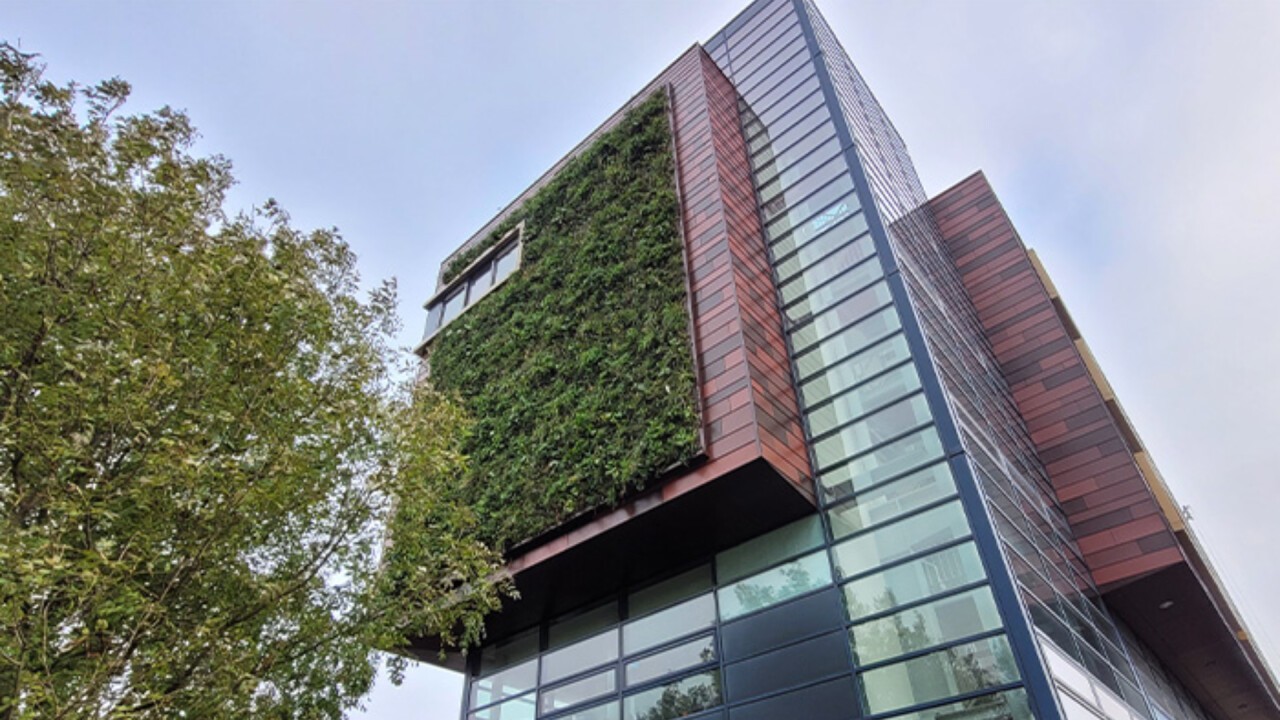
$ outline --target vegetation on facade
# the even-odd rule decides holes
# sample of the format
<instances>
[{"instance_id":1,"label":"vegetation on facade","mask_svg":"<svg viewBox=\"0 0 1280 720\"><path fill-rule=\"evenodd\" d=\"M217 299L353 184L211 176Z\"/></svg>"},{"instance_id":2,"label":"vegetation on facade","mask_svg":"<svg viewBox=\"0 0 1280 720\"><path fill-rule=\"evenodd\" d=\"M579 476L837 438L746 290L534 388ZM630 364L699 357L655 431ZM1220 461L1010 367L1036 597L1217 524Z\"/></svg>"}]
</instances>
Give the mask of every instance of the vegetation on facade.
<instances>
[{"instance_id":1,"label":"vegetation on facade","mask_svg":"<svg viewBox=\"0 0 1280 720\"><path fill-rule=\"evenodd\" d=\"M338 718L369 689L379 660L372 648L404 646L409 638L435 634L448 643L477 643L484 614L498 608L501 589L490 584L500 559L474 538L474 515L432 490L466 470L461 448L469 423L460 409L425 387L410 393L398 383L394 284L362 293L352 251L334 231L302 232L273 203L254 215L231 217L222 207L233 178L226 160L193 156L194 127L179 111L120 116L130 87L118 79L90 87L47 83L32 56L0 42L0 560L0 718ZM382 529L389 526L396 542L384 552Z\"/></svg>"},{"instance_id":2,"label":"vegetation on facade","mask_svg":"<svg viewBox=\"0 0 1280 720\"><path fill-rule=\"evenodd\" d=\"M466 449L471 461L471 472L449 488L478 515L484 538L500 548L529 539L581 513L606 506L701 451L673 159L665 95L657 92L571 162L493 234L495 239L519 221L525 221L522 267L510 279L443 329L431 345L431 382L439 389L458 394L476 423ZM464 257L452 267L466 266Z\"/></svg>"}]
</instances>

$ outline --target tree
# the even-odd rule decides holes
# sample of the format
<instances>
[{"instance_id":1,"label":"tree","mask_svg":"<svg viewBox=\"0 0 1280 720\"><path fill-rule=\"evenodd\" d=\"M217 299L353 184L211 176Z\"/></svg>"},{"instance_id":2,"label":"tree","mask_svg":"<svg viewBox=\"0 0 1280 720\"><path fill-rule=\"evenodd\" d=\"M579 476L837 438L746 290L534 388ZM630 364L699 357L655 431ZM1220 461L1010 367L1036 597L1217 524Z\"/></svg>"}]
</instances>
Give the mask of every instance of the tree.
<instances>
[{"instance_id":1,"label":"tree","mask_svg":"<svg viewBox=\"0 0 1280 720\"><path fill-rule=\"evenodd\" d=\"M430 490L465 470L460 448L468 422L447 398L399 382L390 340L396 327L394 283L385 283L362 299L353 253L335 231L299 232L276 205L233 218L223 211L224 193L234 180L225 159L192 155L196 133L186 116L171 109L119 118L130 87L118 78L90 88L49 83L33 56L0 44L0 587L0 717L338 717L367 691L377 666L371 648L398 647L415 634L438 634L451 643L474 643L505 588L492 582L498 557L473 539L474 519ZM384 553L382 527L390 525L393 540Z\"/></svg>"}]
</instances>

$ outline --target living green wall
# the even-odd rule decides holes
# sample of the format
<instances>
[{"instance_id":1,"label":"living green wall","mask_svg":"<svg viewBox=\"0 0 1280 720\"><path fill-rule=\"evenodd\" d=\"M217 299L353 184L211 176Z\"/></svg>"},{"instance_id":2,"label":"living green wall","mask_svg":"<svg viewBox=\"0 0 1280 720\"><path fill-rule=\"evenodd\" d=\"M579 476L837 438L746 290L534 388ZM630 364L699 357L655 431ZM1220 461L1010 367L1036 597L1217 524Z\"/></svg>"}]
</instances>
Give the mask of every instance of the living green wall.
<instances>
[{"instance_id":1,"label":"living green wall","mask_svg":"<svg viewBox=\"0 0 1280 720\"><path fill-rule=\"evenodd\" d=\"M525 222L522 266L508 280L445 327L430 347L431 382L439 389L458 394L476 424L465 448L471 459L469 474L443 490L458 497L478 514L485 540L504 548L531 538L581 513L610 506L628 492L642 488L672 466L688 462L700 452L699 425L674 170L665 94L660 92L646 100L565 167L476 250L457 260L446 272L459 270L521 220Z\"/></svg>"}]
</instances>

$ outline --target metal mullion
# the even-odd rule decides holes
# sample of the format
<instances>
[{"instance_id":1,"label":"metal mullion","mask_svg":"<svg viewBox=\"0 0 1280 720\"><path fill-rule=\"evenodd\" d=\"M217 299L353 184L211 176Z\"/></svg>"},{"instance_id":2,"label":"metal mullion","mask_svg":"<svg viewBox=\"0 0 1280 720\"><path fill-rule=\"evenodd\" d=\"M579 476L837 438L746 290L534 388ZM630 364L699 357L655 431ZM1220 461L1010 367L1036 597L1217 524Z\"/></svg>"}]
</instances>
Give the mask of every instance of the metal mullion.
<instances>
[{"instance_id":1,"label":"metal mullion","mask_svg":"<svg viewBox=\"0 0 1280 720\"><path fill-rule=\"evenodd\" d=\"M810 221L837 201L844 197L849 196L861 198L857 193L855 188L851 187L848 192L839 196L812 213L794 222L791 227L779 234L777 238L768 241L771 247L777 245L787 236L793 234L795 229ZM814 197L818 194L843 178L848 177L847 173L837 176L827 183L804 196L793 201L789 209L794 209L800 204ZM768 225L774 225L776 220L786 216L779 215L769 221ZM764 231L768 236L768 227Z\"/></svg>"},{"instance_id":2,"label":"metal mullion","mask_svg":"<svg viewBox=\"0 0 1280 720\"><path fill-rule=\"evenodd\" d=\"M862 720L885 720L919 712L919 711L939 707L980 697L1002 693L1020 689L1026 692L1026 687L1020 678L1018 681L1002 684L988 688L982 689L916 704L880 713L865 715Z\"/></svg>"},{"instance_id":3,"label":"metal mullion","mask_svg":"<svg viewBox=\"0 0 1280 720\"><path fill-rule=\"evenodd\" d=\"M778 64L775 70L766 73L760 74L768 66L763 66L754 70L742 78L734 82L735 86L740 89L738 94L743 96L760 86L773 74L790 62L801 56L811 57L806 44L802 40L798 43L793 43L797 48ZM755 80L749 84L748 80ZM785 48L780 52L786 52Z\"/></svg>"},{"instance_id":4,"label":"metal mullion","mask_svg":"<svg viewBox=\"0 0 1280 720\"><path fill-rule=\"evenodd\" d=\"M862 213L861 209L841 219L822 231L807 242L799 246L776 259L775 264L781 264L787 261L804 249L825 236L830 232ZM843 245L829 251L819 258L802 267L800 272L817 262L843 249ZM868 234L868 229L848 241L850 243ZM794 273L789 277L788 281L795 277Z\"/></svg>"},{"instance_id":5,"label":"metal mullion","mask_svg":"<svg viewBox=\"0 0 1280 720\"><path fill-rule=\"evenodd\" d=\"M850 541L872 534L885 528L913 518L953 502L958 498L958 492L954 492L942 498L913 509L911 511L867 527L833 540L833 544L845 544ZM840 502L826 507L823 512L837 511L841 505L851 504L851 502L863 493L859 493L848 498L842 498Z\"/></svg>"}]
</instances>

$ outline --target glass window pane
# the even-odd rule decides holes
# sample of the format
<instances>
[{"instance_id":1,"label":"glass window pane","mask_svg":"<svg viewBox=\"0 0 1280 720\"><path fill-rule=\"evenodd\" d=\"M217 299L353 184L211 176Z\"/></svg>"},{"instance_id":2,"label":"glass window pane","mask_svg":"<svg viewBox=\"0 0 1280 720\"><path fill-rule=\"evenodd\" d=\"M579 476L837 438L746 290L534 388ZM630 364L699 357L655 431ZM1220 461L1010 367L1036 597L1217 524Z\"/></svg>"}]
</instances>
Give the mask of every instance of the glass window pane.
<instances>
[{"instance_id":1,"label":"glass window pane","mask_svg":"<svg viewBox=\"0 0 1280 720\"><path fill-rule=\"evenodd\" d=\"M474 680L471 684L469 707L477 707L490 704L534 689L537 685L537 659L535 658L519 665L499 671L492 675Z\"/></svg>"},{"instance_id":2,"label":"glass window pane","mask_svg":"<svg viewBox=\"0 0 1280 720\"><path fill-rule=\"evenodd\" d=\"M874 253L874 245L869 234L865 234L860 238L848 244L837 252L810 266L780 287L780 293L785 304L790 304L799 299L812 289L821 286L836 277L849 274L851 268L861 268L874 273L871 280L882 275L879 264L866 262ZM856 277L843 280L844 295L853 290L865 286L869 281ZM808 312L817 312L815 308L807 308ZM793 315L793 320L799 319Z\"/></svg>"},{"instance_id":3,"label":"glass window pane","mask_svg":"<svg viewBox=\"0 0 1280 720\"><path fill-rule=\"evenodd\" d=\"M444 305L442 302L438 302L429 307L425 333L423 337L430 337L439 327Z\"/></svg>"},{"instance_id":4,"label":"glass window pane","mask_svg":"<svg viewBox=\"0 0 1280 720\"><path fill-rule=\"evenodd\" d=\"M984 586L911 608L892 615L856 625L849 630L857 661L862 664L870 664L975 635L1001 627L1000 616L989 588Z\"/></svg>"},{"instance_id":5,"label":"glass window pane","mask_svg":"<svg viewBox=\"0 0 1280 720\"><path fill-rule=\"evenodd\" d=\"M835 202L853 189L853 183L849 174L843 174L837 179L805 199L796 203L785 213L769 222L766 227L766 234L772 243L796 227L808 227L814 233L835 221L839 217L818 211ZM780 247L779 253L787 251Z\"/></svg>"},{"instance_id":6,"label":"glass window pane","mask_svg":"<svg viewBox=\"0 0 1280 720\"><path fill-rule=\"evenodd\" d=\"M475 302L491 287L493 278L493 268L491 264L487 263L472 274L469 282L468 297L467 304L469 305Z\"/></svg>"},{"instance_id":7,"label":"glass window pane","mask_svg":"<svg viewBox=\"0 0 1280 720\"><path fill-rule=\"evenodd\" d=\"M825 551L820 551L717 590L721 620L728 620L734 617L779 603L831 582L830 565Z\"/></svg>"},{"instance_id":8,"label":"glass window pane","mask_svg":"<svg viewBox=\"0 0 1280 720\"><path fill-rule=\"evenodd\" d=\"M614 700L607 703L584 709L564 715L559 716L556 720L619 720L620 714L620 705L618 701Z\"/></svg>"},{"instance_id":9,"label":"glass window pane","mask_svg":"<svg viewBox=\"0 0 1280 720\"><path fill-rule=\"evenodd\" d=\"M628 612L630 617L635 618L666 607L711 589L713 585L710 565L703 565L668 579L633 592L628 597Z\"/></svg>"},{"instance_id":10,"label":"glass window pane","mask_svg":"<svg viewBox=\"0 0 1280 720\"><path fill-rule=\"evenodd\" d=\"M864 419L847 426L830 436L814 443L814 456L819 467L824 468L858 454L929 421L931 417L926 399L922 393L889 406Z\"/></svg>"},{"instance_id":11,"label":"glass window pane","mask_svg":"<svg viewBox=\"0 0 1280 720\"><path fill-rule=\"evenodd\" d=\"M834 225L826 232L777 265L780 282L785 282L795 277L798 272L816 262L820 262L836 250L845 246L857 237L867 232L866 221L863 212ZM855 253L842 256L850 266L874 253L874 243L869 247L859 242Z\"/></svg>"},{"instance_id":12,"label":"glass window pane","mask_svg":"<svg viewBox=\"0 0 1280 720\"><path fill-rule=\"evenodd\" d=\"M720 553L715 559L718 581L723 584L751 574L762 568L772 565L786 558L794 556L816 547L823 542L821 521L819 515L811 515L765 534Z\"/></svg>"},{"instance_id":13,"label":"glass window pane","mask_svg":"<svg viewBox=\"0 0 1280 720\"><path fill-rule=\"evenodd\" d=\"M875 342L899 330L901 326L895 309L890 306L877 312L822 341L816 346L798 357L796 362L802 378L808 378L835 362L845 359Z\"/></svg>"},{"instance_id":14,"label":"glass window pane","mask_svg":"<svg viewBox=\"0 0 1280 720\"><path fill-rule=\"evenodd\" d=\"M757 45L746 49L744 56L740 58L736 55L731 59L736 75L745 75L749 74L774 58L774 54L770 50L770 46ZM797 38L801 38L802 32L798 23L791 23L781 38L774 41L774 47L784 47L791 43L796 42Z\"/></svg>"},{"instance_id":15,"label":"glass window pane","mask_svg":"<svg viewBox=\"0 0 1280 720\"><path fill-rule=\"evenodd\" d=\"M514 699L473 712L468 715L469 720L534 720L536 713L536 706L534 693Z\"/></svg>"},{"instance_id":16,"label":"glass window pane","mask_svg":"<svg viewBox=\"0 0 1280 720\"><path fill-rule=\"evenodd\" d=\"M798 102L795 108L779 118L776 127L759 134L748 143L752 166L756 172L758 184L770 182L781 170L792 165L816 148L828 143L836 137L834 127L830 121L830 113L822 104L823 97L820 92L816 92Z\"/></svg>"},{"instance_id":17,"label":"glass window pane","mask_svg":"<svg viewBox=\"0 0 1280 720\"><path fill-rule=\"evenodd\" d=\"M840 275L833 281L809 291L808 295L785 309L786 315L791 322L799 324L830 309L883 276L880 260L874 256ZM887 290L883 296L889 296Z\"/></svg>"},{"instance_id":18,"label":"glass window pane","mask_svg":"<svg viewBox=\"0 0 1280 720\"><path fill-rule=\"evenodd\" d=\"M846 360L840 362L826 371L807 380L801 385L801 395L806 405L811 406L863 381L891 366L907 360L911 355L904 335L898 334Z\"/></svg>"},{"instance_id":19,"label":"glass window pane","mask_svg":"<svg viewBox=\"0 0 1280 720\"><path fill-rule=\"evenodd\" d=\"M612 602L584 612L563 617L552 622L548 631L548 649L558 648L598 632L603 629L617 624L620 618L617 602Z\"/></svg>"},{"instance_id":20,"label":"glass window pane","mask_svg":"<svg viewBox=\"0 0 1280 720\"><path fill-rule=\"evenodd\" d=\"M850 540L831 549L841 577L851 577L899 559L966 536L970 531L961 505L958 500L896 522Z\"/></svg>"},{"instance_id":21,"label":"glass window pane","mask_svg":"<svg viewBox=\"0 0 1280 720\"><path fill-rule=\"evenodd\" d=\"M920 507L956 494L956 488L947 464L943 462L911 474L862 494L828 511L833 537L841 538L910 513Z\"/></svg>"},{"instance_id":22,"label":"glass window pane","mask_svg":"<svg viewBox=\"0 0 1280 720\"><path fill-rule=\"evenodd\" d=\"M1018 680L1015 662L1006 638L1000 637L965 644L865 672L861 676L865 711L871 714L880 713L974 691Z\"/></svg>"},{"instance_id":23,"label":"glass window pane","mask_svg":"<svg viewBox=\"0 0 1280 720\"><path fill-rule=\"evenodd\" d=\"M855 620L863 616L891 609L899 605L909 603L984 579L985 574L975 546L971 542L952 547L850 582L843 586L845 603L850 619Z\"/></svg>"},{"instance_id":24,"label":"glass window pane","mask_svg":"<svg viewBox=\"0 0 1280 720\"><path fill-rule=\"evenodd\" d=\"M761 71L750 78L743 76L735 83L744 97L751 101L759 91L768 88L781 79L789 76L810 61L811 57L803 40L799 40L785 47L779 47L773 53L775 58L781 60L773 65L762 66Z\"/></svg>"},{"instance_id":25,"label":"glass window pane","mask_svg":"<svg viewBox=\"0 0 1280 720\"><path fill-rule=\"evenodd\" d=\"M548 683L614 660L618 657L618 631L614 629L553 652L547 653L542 658L541 682Z\"/></svg>"},{"instance_id":26,"label":"glass window pane","mask_svg":"<svg viewBox=\"0 0 1280 720\"><path fill-rule=\"evenodd\" d=\"M634 653L663 643L667 641L714 625L716 617L715 599L711 593L704 595L659 612L629 623L623 627L623 654Z\"/></svg>"},{"instance_id":27,"label":"glass window pane","mask_svg":"<svg viewBox=\"0 0 1280 720\"><path fill-rule=\"evenodd\" d=\"M617 672L611 669L605 672L550 689L543 689L540 693L539 705L541 713L545 714L576 705L603 695L615 692L617 688Z\"/></svg>"},{"instance_id":28,"label":"glass window pane","mask_svg":"<svg viewBox=\"0 0 1280 720\"><path fill-rule=\"evenodd\" d=\"M718 670L692 676L624 698L624 720L669 720L718 706L721 702L721 684Z\"/></svg>"},{"instance_id":29,"label":"glass window pane","mask_svg":"<svg viewBox=\"0 0 1280 720\"><path fill-rule=\"evenodd\" d=\"M809 412L810 429L815 436L820 435L917 390L921 387L920 379L912 363L906 362L899 366L838 396L826 404Z\"/></svg>"},{"instance_id":30,"label":"glass window pane","mask_svg":"<svg viewBox=\"0 0 1280 720\"><path fill-rule=\"evenodd\" d=\"M518 634L505 641L483 647L481 651L480 672L486 675L536 656L539 650L539 629L536 627Z\"/></svg>"},{"instance_id":31,"label":"glass window pane","mask_svg":"<svg viewBox=\"0 0 1280 720\"><path fill-rule=\"evenodd\" d=\"M977 720L1034 720L1025 692L1022 688L999 693L980 696L962 701L934 707L916 712L893 716L893 720Z\"/></svg>"},{"instance_id":32,"label":"glass window pane","mask_svg":"<svg viewBox=\"0 0 1280 720\"><path fill-rule=\"evenodd\" d=\"M839 497L880 482L932 460L943 457L943 448L935 429L930 427L878 448L843 465L823 472L819 479L825 492L832 497Z\"/></svg>"},{"instance_id":33,"label":"glass window pane","mask_svg":"<svg viewBox=\"0 0 1280 720\"><path fill-rule=\"evenodd\" d=\"M625 671L625 681L627 685L634 685L650 681L687 668L714 660L716 656L714 636L710 635L643 658L627 664Z\"/></svg>"},{"instance_id":34,"label":"glass window pane","mask_svg":"<svg viewBox=\"0 0 1280 720\"><path fill-rule=\"evenodd\" d=\"M460 314L465 304L465 286L456 291L445 300L444 308L441 319L441 326L446 325Z\"/></svg>"},{"instance_id":35,"label":"glass window pane","mask_svg":"<svg viewBox=\"0 0 1280 720\"><path fill-rule=\"evenodd\" d=\"M761 187L758 193L762 203L767 209L781 193L786 197L795 198L801 197L822 185L826 180L813 180L825 176L828 181L837 172L845 168L842 164L843 158L839 156L839 142L833 137L812 153L801 157L794 163L779 172L776 177ZM784 199L777 207L784 207L787 201ZM808 184L808 190L802 190L801 185ZM769 217L777 212L768 212ZM812 174L821 168L818 174ZM835 170L828 169L834 165Z\"/></svg>"},{"instance_id":36,"label":"glass window pane","mask_svg":"<svg viewBox=\"0 0 1280 720\"><path fill-rule=\"evenodd\" d=\"M892 299L887 283L882 281L842 301L834 307L814 316L811 321L793 330L791 334L793 346L798 353L811 347L817 342L853 325L873 312L891 303Z\"/></svg>"},{"instance_id":37,"label":"glass window pane","mask_svg":"<svg viewBox=\"0 0 1280 720\"><path fill-rule=\"evenodd\" d=\"M771 43L784 33L793 30L797 25L794 14L790 9L783 9L772 14L749 31L736 34L730 42L730 49L736 58L749 58L771 47ZM761 20L758 16L752 20ZM776 57L777 53L773 51L772 55Z\"/></svg>"},{"instance_id":38,"label":"glass window pane","mask_svg":"<svg viewBox=\"0 0 1280 720\"><path fill-rule=\"evenodd\" d=\"M812 84L815 72L813 66L809 65L798 70L792 74L769 86L755 89L751 96L744 96L751 108L763 117L767 115L777 105L788 108L794 100L804 96L796 94L790 102L785 98L799 88ZM775 121L785 113L774 111L773 116Z\"/></svg>"},{"instance_id":39,"label":"glass window pane","mask_svg":"<svg viewBox=\"0 0 1280 720\"><path fill-rule=\"evenodd\" d=\"M516 243L512 248L506 251L496 259L496 264L495 283L502 280L513 272L519 265L522 249L520 243Z\"/></svg>"},{"instance_id":40,"label":"glass window pane","mask_svg":"<svg viewBox=\"0 0 1280 720\"><path fill-rule=\"evenodd\" d=\"M847 166L842 156L836 156L828 159L826 163L809 175L784 187L781 183L769 189L774 193L771 197L762 196L761 209L763 219L767 221L777 216L832 180L843 173L847 173Z\"/></svg>"}]
</instances>

